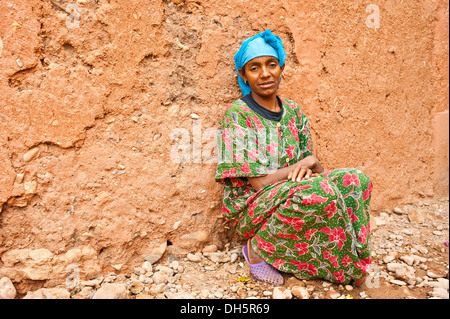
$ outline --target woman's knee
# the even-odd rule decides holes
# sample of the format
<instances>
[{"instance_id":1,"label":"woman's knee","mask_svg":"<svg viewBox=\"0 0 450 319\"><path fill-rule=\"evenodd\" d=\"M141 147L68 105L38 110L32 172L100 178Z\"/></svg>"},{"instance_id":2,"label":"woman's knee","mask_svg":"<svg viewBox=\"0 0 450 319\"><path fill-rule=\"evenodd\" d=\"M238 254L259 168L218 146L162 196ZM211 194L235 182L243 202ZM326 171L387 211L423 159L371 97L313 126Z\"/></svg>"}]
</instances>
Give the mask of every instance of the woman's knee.
<instances>
[{"instance_id":1,"label":"woman's knee","mask_svg":"<svg viewBox=\"0 0 450 319\"><path fill-rule=\"evenodd\" d=\"M324 203L335 200L340 196L340 191L336 184L332 181L326 178L322 177L316 177L312 179L311 187L312 185L311 192L311 196L316 197L311 200L316 204Z\"/></svg>"},{"instance_id":2,"label":"woman's knee","mask_svg":"<svg viewBox=\"0 0 450 319\"><path fill-rule=\"evenodd\" d=\"M333 180L334 180L337 184L339 180L346 188L352 185L358 187L363 191L367 191L366 190L372 187L371 178L364 172L360 169L356 168L345 168L343 169L337 169L327 172L324 176Z\"/></svg>"},{"instance_id":3,"label":"woman's knee","mask_svg":"<svg viewBox=\"0 0 450 319\"><path fill-rule=\"evenodd\" d=\"M366 173L359 169L355 169L355 174L358 175L359 180L361 189L365 191L366 190L370 187L371 187L372 183L371 179Z\"/></svg>"}]
</instances>

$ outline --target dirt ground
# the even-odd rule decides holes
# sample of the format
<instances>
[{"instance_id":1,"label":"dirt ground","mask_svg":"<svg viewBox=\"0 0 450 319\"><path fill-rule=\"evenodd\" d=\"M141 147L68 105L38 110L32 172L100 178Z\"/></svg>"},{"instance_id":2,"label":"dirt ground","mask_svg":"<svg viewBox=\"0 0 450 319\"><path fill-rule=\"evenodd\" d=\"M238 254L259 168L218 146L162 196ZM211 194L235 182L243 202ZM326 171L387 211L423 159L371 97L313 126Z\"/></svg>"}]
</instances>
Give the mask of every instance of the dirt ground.
<instances>
[{"instance_id":1,"label":"dirt ground","mask_svg":"<svg viewBox=\"0 0 450 319\"><path fill-rule=\"evenodd\" d=\"M409 205L395 210L399 213L389 212L385 225L372 226L372 242L373 269L365 284L359 287L345 287L335 284L330 284L321 280L307 281L300 281L291 275L285 274L285 287L289 289L295 286L304 286L311 290L310 297L316 299L331 298L329 292L333 290L338 291L340 296L350 296L354 299L429 299L434 288L419 284L420 278L426 279L427 274L433 273L444 278L448 279L449 249L448 245L449 237L448 229L449 217L449 204L447 199L421 205ZM251 277L248 267L245 265L234 274L230 274L228 264L222 264L218 266L204 258L201 263L186 262L185 275L181 276L182 283L192 287L191 292L208 290L212 293L208 297L216 298L213 288L238 286L235 295L232 291L227 295L231 298L246 298L250 297L267 298L273 298L268 294L264 296L264 291L272 291L274 287L268 284L250 280L246 283L239 282L239 277ZM416 284L402 286L394 283L383 259L387 256L395 256L394 261L402 262L399 257L414 254L427 258L426 262L415 265ZM377 221L382 224L383 218L377 217L372 219L372 225ZM241 253L237 262L245 262ZM208 266L213 267L214 271L205 270Z\"/></svg>"},{"instance_id":2,"label":"dirt ground","mask_svg":"<svg viewBox=\"0 0 450 319\"><path fill-rule=\"evenodd\" d=\"M224 250L218 250L215 245L206 246L202 251L182 257L174 255L169 248L163 254L160 260L153 263L145 262L134 265L134 273L113 272L104 274L93 280L77 282L77 286L69 287L68 281L56 288L44 288L26 292L22 291L16 298L36 299L96 299L100 298L127 299L360 299L448 299L449 235L449 203L448 199L394 208L393 212L383 212L371 219L372 233L371 237L373 262L370 274L365 283L359 287L338 285L321 280L299 280L289 274L283 274L286 283L278 287L253 280L241 251L242 244L227 244ZM412 272L408 277L391 270L391 266L401 264ZM303 294L299 293L299 287L303 288Z\"/></svg>"}]
</instances>

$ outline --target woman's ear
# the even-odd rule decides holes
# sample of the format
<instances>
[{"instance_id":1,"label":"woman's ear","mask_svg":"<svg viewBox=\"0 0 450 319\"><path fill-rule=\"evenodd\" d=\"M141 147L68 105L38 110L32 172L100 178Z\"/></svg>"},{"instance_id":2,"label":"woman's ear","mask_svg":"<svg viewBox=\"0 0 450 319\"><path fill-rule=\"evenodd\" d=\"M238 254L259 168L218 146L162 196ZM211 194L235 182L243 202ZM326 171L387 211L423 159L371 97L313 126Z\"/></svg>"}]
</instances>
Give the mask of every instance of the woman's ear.
<instances>
[{"instance_id":1,"label":"woman's ear","mask_svg":"<svg viewBox=\"0 0 450 319\"><path fill-rule=\"evenodd\" d=\"M245 76L245 72L244 68L240 68L239 70L238 68L238 72L240 76L244 81L246 84L247 82L247 77Z\"/></svg>"},{"instance_id":2,"label":"woman's ear","mask_svg":"<svg viewBox=\"0 0 450 319\"><path fill-rule=\"evenodd\" d=\"M285 68L285 64L286 65L285 63L282 67L281 65L281 71L283 72Z\"/></svg>"}]
</instances>

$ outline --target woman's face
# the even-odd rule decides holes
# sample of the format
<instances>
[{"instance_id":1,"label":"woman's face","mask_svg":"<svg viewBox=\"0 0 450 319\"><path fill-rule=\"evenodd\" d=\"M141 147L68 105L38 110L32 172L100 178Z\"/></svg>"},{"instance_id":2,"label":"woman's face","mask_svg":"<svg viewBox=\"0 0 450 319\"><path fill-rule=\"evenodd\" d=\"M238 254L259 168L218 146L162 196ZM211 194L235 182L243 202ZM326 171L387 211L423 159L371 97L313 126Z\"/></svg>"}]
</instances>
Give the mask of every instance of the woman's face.
<instances>
[{"instance_id":1,"label":"woman's face","mask_svg":"<svg viewBox=\"0 0 450 319\"><path fill-rule=\"evenodd\" d=\"M263 56L251 60L243 67L245 68L239 70L239 73L242 78L247 81L253 93L254 93L261 97L268 97L274 95L276 95L279 84L281 80L281 74L284 68L280 66L277 58L268 56Z\"/></svg>"}]
</instances>

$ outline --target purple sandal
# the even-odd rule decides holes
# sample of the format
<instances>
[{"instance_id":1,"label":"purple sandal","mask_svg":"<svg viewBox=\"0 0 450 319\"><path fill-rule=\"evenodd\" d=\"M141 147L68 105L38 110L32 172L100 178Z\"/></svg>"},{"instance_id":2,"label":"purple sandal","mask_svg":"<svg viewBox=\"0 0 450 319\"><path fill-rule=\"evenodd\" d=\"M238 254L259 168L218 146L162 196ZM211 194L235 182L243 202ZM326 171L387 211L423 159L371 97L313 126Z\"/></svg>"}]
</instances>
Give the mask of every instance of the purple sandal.
<instances>
[{"instance_id":1,"label":"purple sandal","mask_svg":"<svg viewBox=\"0 0 450 319\"><path fill-rule=\"evenodd\" d=\"M277 269L265 262L260 263L256 264L250 264L248 256L248 249L246 244L242 250L245 258L250 268L251 273L256 280L260 281L267 282L273 285L282 285L284 281L283 276L279 273Z\"/></svg>"}]
</instances>

